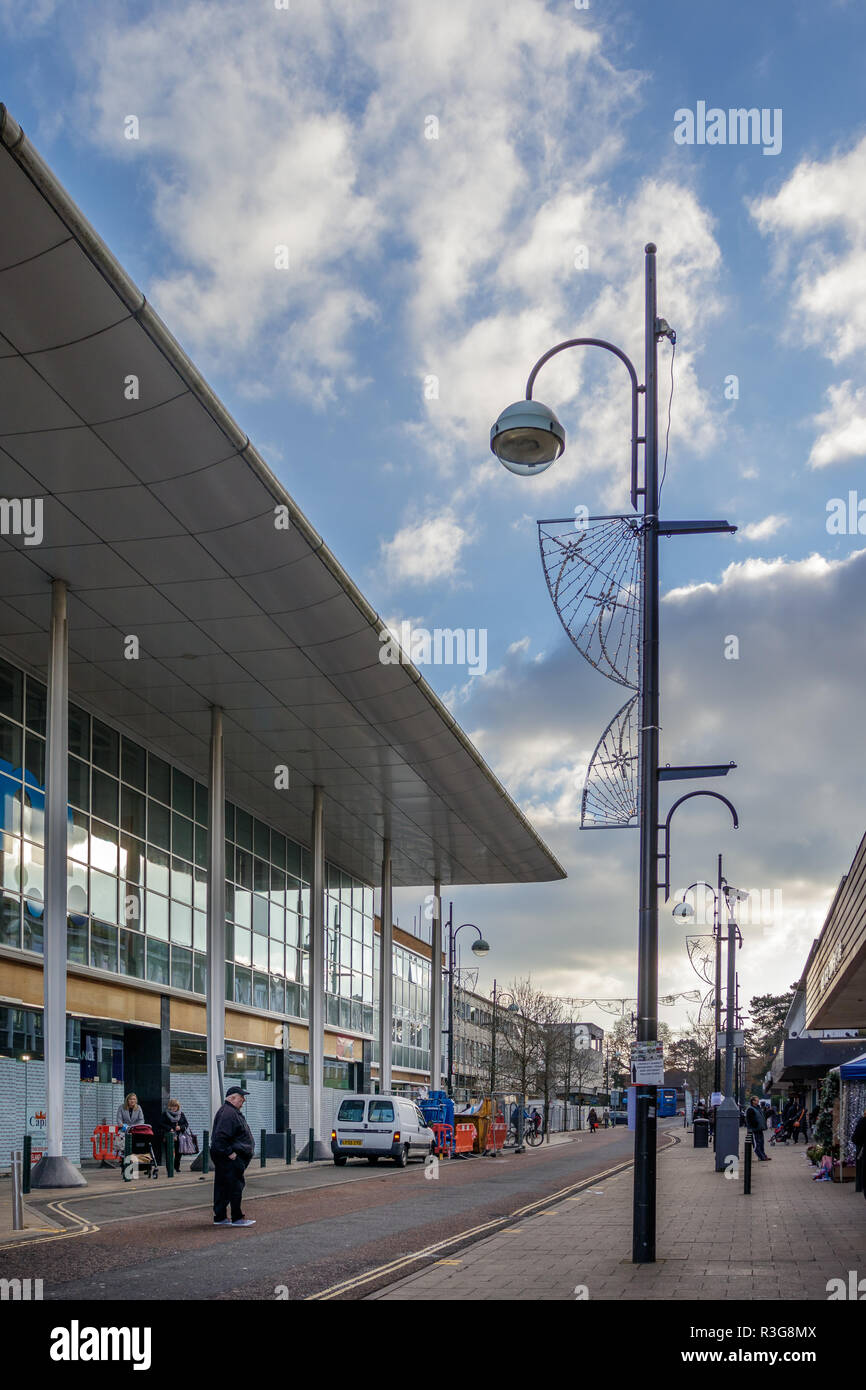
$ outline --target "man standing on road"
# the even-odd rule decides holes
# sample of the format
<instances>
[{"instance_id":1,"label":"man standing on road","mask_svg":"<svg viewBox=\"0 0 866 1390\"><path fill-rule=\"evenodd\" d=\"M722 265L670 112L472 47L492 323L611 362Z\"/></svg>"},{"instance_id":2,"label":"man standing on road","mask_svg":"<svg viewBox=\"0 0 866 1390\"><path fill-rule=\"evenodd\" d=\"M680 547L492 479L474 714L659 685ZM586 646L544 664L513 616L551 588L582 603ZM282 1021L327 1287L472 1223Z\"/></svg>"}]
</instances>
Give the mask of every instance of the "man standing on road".
<instances>
[{"instance_id":1,"label":"man standing on road","mask_svg":"<svg viewBox=\"0 0 866 1390\"><path fill-rule=\"evenodd\" d=\"M244 1171L253 1156L254 1143L251 1131L240 1112L248 1093L239 1086L231 1086L226 1093L225 1102L215 1115L209 1152L214 1165L214 1225L245 1227L255 1225L255 1220L244 1217L241 1207L241 1195L245 1184ZM231 1219L226 1215L230 1205Z\"/></svg>"},{"instance_id":2,"label":"man standing on road","mask_svg":"<svg viewBox=\"0 0 866 1390\"><path fill-rule=\"evenodd\" d=\"M752 1096L750 1104L746 1112L746 1125L751 1135L756 1157L761 1161L771 1161L765 1152L763 1133L766 1122L763 1110L757 1096Z\"/></svg>"}]
</instances>

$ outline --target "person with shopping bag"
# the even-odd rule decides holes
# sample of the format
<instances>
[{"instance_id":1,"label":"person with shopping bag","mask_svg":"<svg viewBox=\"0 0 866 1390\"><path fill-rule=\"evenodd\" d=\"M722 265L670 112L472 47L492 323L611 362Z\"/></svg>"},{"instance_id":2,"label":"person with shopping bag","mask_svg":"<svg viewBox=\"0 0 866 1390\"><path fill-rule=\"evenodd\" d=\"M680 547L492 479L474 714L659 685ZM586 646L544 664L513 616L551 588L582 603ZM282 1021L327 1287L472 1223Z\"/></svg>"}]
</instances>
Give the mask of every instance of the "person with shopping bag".
<instances>
[{"instance_id":1,"label":"person with shopping bag","mask_svg":"<svg viewBox=\"0 0 866 1390\"><path fill-rule=\"evenodd\" d=\"M177 1099L171 1098L159 1121L162 1135L163 1149L167 1169L167 1152L169 1144L174 1143L174 1174L180 1173L181 1154L189 1152L195 1153L195 1147L191 1149L185 1141L189 1136L189 1123Z\"/></svg>"}]
</instances>

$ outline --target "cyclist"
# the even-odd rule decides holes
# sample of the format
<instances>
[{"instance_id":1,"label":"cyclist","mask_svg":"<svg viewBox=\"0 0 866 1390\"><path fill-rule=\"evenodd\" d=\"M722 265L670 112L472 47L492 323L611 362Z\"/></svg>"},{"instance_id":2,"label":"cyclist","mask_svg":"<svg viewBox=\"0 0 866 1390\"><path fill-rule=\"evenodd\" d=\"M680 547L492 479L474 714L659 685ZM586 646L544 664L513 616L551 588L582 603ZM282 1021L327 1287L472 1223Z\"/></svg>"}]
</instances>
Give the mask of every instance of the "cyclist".
<instances>
[{"instance_id":1,"label":"cyclist","mask_svg":"<svg viewBox=\"0 0 866 1390\"><path fill-rule=\"evenodd\" d=\"M533 1128L535 1134L539 1134L542 1123L542 1118L536 1107L534 1107L530 1116L530 1122Z\"/></svg>"}]
</instances>

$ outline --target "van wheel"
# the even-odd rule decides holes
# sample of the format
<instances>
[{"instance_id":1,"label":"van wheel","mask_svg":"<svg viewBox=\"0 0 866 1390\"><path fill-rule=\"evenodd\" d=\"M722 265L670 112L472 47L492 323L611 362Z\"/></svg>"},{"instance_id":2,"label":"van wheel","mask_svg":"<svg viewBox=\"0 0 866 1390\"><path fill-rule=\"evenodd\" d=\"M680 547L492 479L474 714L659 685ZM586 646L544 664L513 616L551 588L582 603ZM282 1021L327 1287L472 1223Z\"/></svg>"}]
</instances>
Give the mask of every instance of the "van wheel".
<instances>
[{"instance_id":1,"label":"van wheel","mask_svg":"<svg viewBox=\"0 0 866 1390\"><path fill-rule=\"evenodd\" d=\"M403 1168L407 1167L409 1150L408 1145L404 1145L394 1160L398 1167Z\"/></svg>"},{"instance_id":2,"label":"van wheel","mask_svg":"<svg viewBox=\"0 0 866 1390\"><path fill-rule=\"evenodd\" d=\"M370 1165L376 1165L379 1160L379 1156L368 1156L367 1161Z\"/></svg>"},{"instance_id":3,"label":"van wheel","mask_svg":"<svg viewBox=\"0 0 866 1390\"><path fill-rule=\"evenodd\" d=\"M344 1166L347 1162L347 1156L343 1155L335 1155L333 1161L336 1166Z\"/></svg>"}]
</instances>

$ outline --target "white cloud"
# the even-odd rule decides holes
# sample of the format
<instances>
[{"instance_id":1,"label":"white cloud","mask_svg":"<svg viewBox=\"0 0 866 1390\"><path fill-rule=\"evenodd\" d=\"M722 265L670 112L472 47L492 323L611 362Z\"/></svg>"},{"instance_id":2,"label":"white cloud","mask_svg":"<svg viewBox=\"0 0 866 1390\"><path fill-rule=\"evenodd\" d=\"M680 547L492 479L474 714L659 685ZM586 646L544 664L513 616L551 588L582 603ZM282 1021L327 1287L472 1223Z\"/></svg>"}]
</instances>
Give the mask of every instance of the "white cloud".
<instances>
[{"instance_id":1,"label":"white cloud","mask_svg":"<svg viewBox=\"0 0 866 1390\"><path fill-rule=\"evenodd\" d=\"M813 443L808 462L810 468L816 469L866 456L866 385L856 388L849 379L836 386L830 386L826 393L828 408L815 416L814 421L822 430Z\"/></svg>"},{"instance_id":2,"label":"white cloud","mask_svg":"<svg viewBox=\"0 0 866 1390\"><path fill-rule=\"evenodd\" d=\"M462 551L470 540L469 531L450 514L445 513L407 524L390 540L381 542L380 549L389 579L392 583L425 584L444 579L452 579L459 573Z\"/></svg>"},{"instance_id":3,"label":"white cloud","mask_svg":"<svg viewBox=\"0 0 866 1390\"><path fill-rule=\"evenodd\" d=\"M768 539L774 535L788 523L788 517L772 514L760 521L747 524L738 531L737 538L749 541L762 541Z\"/></svg>"},{"instance_id":4,"label":"white cloud","mask_svg":"<svg viewBox=\"0 0 866 1390\"><path fill-rule=\"evenodd\" d=\"M528 652L531 642L529 635L524 637L510 644L507 649L507 654L510 655L520 652Z\"/></svg>"}]
</instances>

